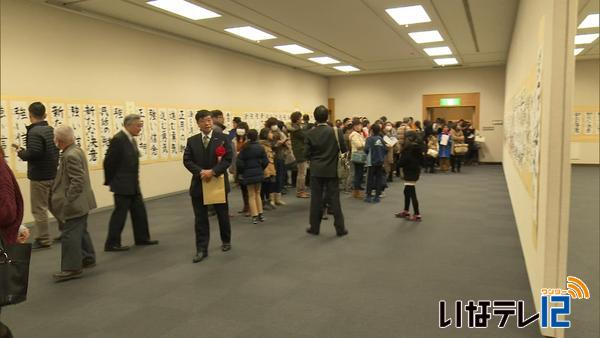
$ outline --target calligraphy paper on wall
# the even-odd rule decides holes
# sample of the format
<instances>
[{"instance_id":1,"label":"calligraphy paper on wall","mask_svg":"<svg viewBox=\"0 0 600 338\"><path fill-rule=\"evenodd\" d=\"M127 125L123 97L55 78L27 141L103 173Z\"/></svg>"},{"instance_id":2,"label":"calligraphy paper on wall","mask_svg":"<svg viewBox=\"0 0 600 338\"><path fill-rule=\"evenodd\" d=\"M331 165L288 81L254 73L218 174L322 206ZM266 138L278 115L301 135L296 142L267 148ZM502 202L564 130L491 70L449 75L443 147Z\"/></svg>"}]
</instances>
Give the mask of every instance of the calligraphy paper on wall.
<instances>
[{"instance_id":1,"label":"calligraphy paper on wall","mask_svg":"<svg viewBox=\"0 0 600 338\"><path fill-rule=\"evenodd\" d=\"M0 146L3 150L5 158L7 164L12 167L12 157L13 151L11 151L10 146L11 145L9 131L9 125L7 109L7 103L5 100L1 100L0 103Z\"/></svg>"},{"instance_id":2,"label":"calligraphy paper on wall","mask_svg":"<svg viewBox=\"0 0 600 338\"><path fill-rule=\"evenodd\" d=\"M168 136L167 115L167 109L159 108L159 140L160 158L164 160L168 160L169 156L169 140Z\"/></svg>"},{"instance_id":3,"label":"calligraphy paper on wall","mask_svg":"<svg viewBox=\"0 0 600 338\"><path fill-rule=\"evenodd\" d=\"M149 131L148 133L147 117L147 113L146 108L142 107L136 107L136 113L140 116L143 126L141 130L136 139L138 145L138 149L140 153L140 161L146 161L148 158L148 137Z\"/></svg>"},{"instance_id":4,"label":"calligraphy paper on wall","mask_svg":"<svg viewBox=\"0 0 600 338\"><path fill-rule=\"evenodd\" d=\"M55 128L63 124L64 123L65 115L65 105L62 103L50 103L49 107L50 105L49 120L51 121L51 125Z\"/></svg>"},{"instance_id":5,"label":"calligraphy paper on wall","mask_svg":"<svg viewBox=\"0 0 600 338\"><path fill-rule=\"evenodd\" d=\"M99 121L100 143L100 161L103 161L104 158L109 145L110 139L113 137L112 119L111 107L107 105L101 105L98 107L99 115Z\"/></svg>"},{"instance_id":6,"label":"calligraphy paper on wall","mask_svg":"<svg viewBox=\"0 0 600 338\"><path fill-rule=\"evenodd\" d=\"M22 147L26 148L26 135L27 131L26 126L30 123L28 118L27 103L20 101L10 101L10 110L12 114L11 118L12 124L12 142ZM27 163L16 156L14 157L15 174L22 176L27 173Z\"/></svg>"},{"instance_id":7,"label":"calligraphy paper on wall","mask_svg":"<svg viewBox=\"0 0 600 338\"><path fill-rule=\"evenodd\" d=\"M160 155L159 152L159 128L158 113L155 108L149 108L148 111L148 129L147 127L148 133L148 151L149 159L153 161L158 160Z\"/></svg>"},{"instance_id":8,"label":"calligraphy paper on wall","mask_svg":"<svg viewBox=\"0 0 600 338\"><path fill-rule=\"evenodd\" d=\"M100 150L99 147L97 118L96 113L96 106L89 104L83 106L84 135L85 143L85 152L89 163L91 167L95 167L99 165L100 162L99 157Z\"/></svg>"},{"instance_id":9,"label":"calligraphy paper on wall","mask_svg":"<svg viewBox=\"0 0 600 338\"><path fill-rule=\"evenodd\" d=\"M169 154L171 159L177 159L179 148L179 143L177 125L177 109L169 109L167 113L168 134L169 142Z\"/></svg>"},{"instance_id":10,"label":"calligraphy paper on wall","mask_svg":"<svg viewBox=\"0 0 600 338\"><path fill-rule=\"evenodd\" d=\"M179 153L181 156L184 152L187 141L188 135L187 137L186 115L186 111L182 109L180 109L179 111L178 109L177 124L178 128L179 146Z\"/></svg>"},{"instance_id":11,"label":"calligraphy paper on wall","mask_svg":"<svg viewBox=\"0 0 600 338\"><path fill-rule=\"evenodd\" d=\"M81 105L77 104L67 104L67 122L73 129L75 137L75 142L79 147L85 148L83 136L83 131L84 125L83 127L82 112Z\"/></svg>"}]
</instances>

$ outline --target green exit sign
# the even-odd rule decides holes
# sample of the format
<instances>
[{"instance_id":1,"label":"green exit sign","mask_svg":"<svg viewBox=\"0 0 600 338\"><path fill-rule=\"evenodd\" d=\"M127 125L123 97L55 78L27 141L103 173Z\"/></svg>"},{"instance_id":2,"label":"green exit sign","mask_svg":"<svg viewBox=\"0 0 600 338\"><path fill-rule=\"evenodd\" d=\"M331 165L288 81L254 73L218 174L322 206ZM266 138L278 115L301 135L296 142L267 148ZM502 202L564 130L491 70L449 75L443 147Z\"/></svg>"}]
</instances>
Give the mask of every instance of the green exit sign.
<instances>
[{"instance_id":1,"label":"green exit sign","mask_svg":"<svg viewBox=\"0 0 600 338\"><path fill-rule=\"evenodd\" d=\"M461 104L461 98L444 98L440 99L440 106L460 106Z\"/></svg>"}]
</instances>

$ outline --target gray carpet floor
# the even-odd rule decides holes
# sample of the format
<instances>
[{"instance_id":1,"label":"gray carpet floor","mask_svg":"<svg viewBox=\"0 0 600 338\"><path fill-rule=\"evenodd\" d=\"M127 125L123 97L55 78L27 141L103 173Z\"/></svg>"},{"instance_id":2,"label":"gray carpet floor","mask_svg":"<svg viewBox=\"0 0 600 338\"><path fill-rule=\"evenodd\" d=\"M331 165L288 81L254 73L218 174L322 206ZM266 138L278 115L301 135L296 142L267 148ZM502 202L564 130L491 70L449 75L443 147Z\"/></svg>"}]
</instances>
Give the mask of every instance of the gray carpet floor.
<instances>
[{"instance_id":1,"label":"gray carpet floor","mask_svg":"<svg viewBox=\"0 0 600 338\"><path fill-rule=\"evenodd\" d=\"M569 242L568 273L582 279L587 285L590 290L591 298L587 300L574 300L572 304L572 313L571 317L572 328L568 329L566 337L600 337L600 208L600 167L582 166L574 166L572 173L570 226L569 231Z\"/></svg>"},{"instance_id":2,"label":"gray carpet floor","mask_svg":"<svg viewBox=\"0 0 600 338\"><path fill-rule=\"evenodd\" d=\"M369 205L343 194L342 200L349 236L337 239L331 220L323 221L320 237L307 236L308 201L286 196L289 205L267 213L267 222L253 226L245 217L233 217L233 251L221 253L216 218L211 219L212 238L208 260L198 264L190 262L194 251L193 214L187 194L147 202L152 236L161 241L159 246L138 248L124 253L106 253L102 251L110 211L104 211L90 215L89 226L98 256L98 266L86 271L82 279L55 284L50 275L60 267L60 246L34 253L31 266L29 298L26 302L3 309L2 318L18 338L44 338L223 337L447 337L540 337L538 329L532 325L524 329L516 329L515 317L504 329L439 329L438 324L438 300L524 299L528 314L533 311L532 297L501 166L465 167L462 174L424 174L417 188L424 220L419 224L393 218L403 202L402 183L393 182L381 204ZM597 208L581 207L573 216L578 225L572 231L570 269L587 281L595 280L592 297L598 297L598 187L587 185L588 175L597 175L598 170L574 170L574 191ZM598 302L593 309L587 304L575 305L574 326L586 334L567 337L598 336ZM233 214L240 208L240 194L236 191L230 196ZM132 244L132 228L126 225L123 244ZM596 226L594 239L584 228ZM490 325L498 325L495 316ZM585 241L585 248L576 244ZM586 176L578 183L580 174Z\"/></svg>"}]
</instances>

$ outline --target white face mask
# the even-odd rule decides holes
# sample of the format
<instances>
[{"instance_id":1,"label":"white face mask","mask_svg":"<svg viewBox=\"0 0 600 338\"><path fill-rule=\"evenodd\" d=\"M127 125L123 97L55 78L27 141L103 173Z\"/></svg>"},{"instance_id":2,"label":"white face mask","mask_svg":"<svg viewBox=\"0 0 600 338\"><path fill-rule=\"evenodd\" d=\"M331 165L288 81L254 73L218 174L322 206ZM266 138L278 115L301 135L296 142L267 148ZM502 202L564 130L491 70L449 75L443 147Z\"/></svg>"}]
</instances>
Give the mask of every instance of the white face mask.
<instances>
[{"instance_id":1,"label":"white face mask","mask_svg":"<svg viewBox=\"0 0 600 338\"><path fill-rule=\"evenodd\" d=\"M244 136L246 132L245 129L236 129L236 134L239 136Z\"/></svg>"},{"instance_id":2,"label":"white face mask","mask_svg":"<svg viewBox=\"0 0 600 338\"><path fill-rule=\"evenodd\" d=\"M277 131L278 130L278 126L276 125L272 125L271 130L273 131Z\"/></svg>"},{"instance_id":3,"label":"white face mask","mask_svg":"<svg viewBox=\"0 0 600 338\"><path fill-rule=\"evenodd\" d=\"M392 126L389 126L389 125L385 127L385 130L390 131L392 130Z\"/></svg>"}]
</instances>

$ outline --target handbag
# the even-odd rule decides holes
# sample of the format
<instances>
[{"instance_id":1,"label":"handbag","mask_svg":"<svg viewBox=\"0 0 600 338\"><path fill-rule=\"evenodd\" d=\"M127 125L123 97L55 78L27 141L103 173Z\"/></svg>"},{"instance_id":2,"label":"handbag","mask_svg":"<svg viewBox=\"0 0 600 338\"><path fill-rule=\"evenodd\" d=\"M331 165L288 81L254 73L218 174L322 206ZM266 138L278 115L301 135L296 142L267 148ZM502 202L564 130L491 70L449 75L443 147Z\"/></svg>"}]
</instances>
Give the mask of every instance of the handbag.
<instances>
[{"instance_id":1,"label":"handbag","mask_svg":"<svg viewBox=\"0 0 600 338\"><path fill-rule=\"evenodd\" d=\"M346 176L349 170L348 156L347 153L341 153L341 148L340 141L338 136L337 127L333 128L335 138L339 149L337 165L337 176L338 178L342 178Z\"/></svg>"},{"instance_id":2,"label":"handbag","mask_svg":"<svg viewBox=\"0 0 600 338\"><path fill-rule=\"evenodd\" d=\"M0 307L20 303L26 300L28 288L29 269L31 254L31 244L16 244L5 246L0 239Z\"/></svg>"},{"instance_id":3,"label":"handbag","mask_svg":"<svg viewBox=\"0 0 600 338\"><path fill-rule=\"evenodd\" d=\"M296 159L294 155L292 150L288 149L287 148L284 152L284 159L286 167L291 168L289 167L294 167L296 164Z\"/></svg>"},{"instance_id":4,"label":"handbag","mask_svg":"<svg viewBox=\"0 0 600 338\"><path fill-rule=\"evenodd\" d=\"M356 151L351 153L351 160L353 163L357 163L362 164L366 163L367 157L366 152L365 154L364 150L358 150Z\"/></svg>"},{"instance_id":5,"label":"handbag","mask_svg":"<svg viewBox=\"0 0 600 338\"><path fill-rule=\"evenodd\" d=\"M457 155L462 155L467 153L468 151L468 145L464 143L458 143L454 145L454 153Z\"/></svg>"}]
</instances>

